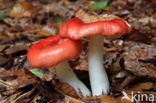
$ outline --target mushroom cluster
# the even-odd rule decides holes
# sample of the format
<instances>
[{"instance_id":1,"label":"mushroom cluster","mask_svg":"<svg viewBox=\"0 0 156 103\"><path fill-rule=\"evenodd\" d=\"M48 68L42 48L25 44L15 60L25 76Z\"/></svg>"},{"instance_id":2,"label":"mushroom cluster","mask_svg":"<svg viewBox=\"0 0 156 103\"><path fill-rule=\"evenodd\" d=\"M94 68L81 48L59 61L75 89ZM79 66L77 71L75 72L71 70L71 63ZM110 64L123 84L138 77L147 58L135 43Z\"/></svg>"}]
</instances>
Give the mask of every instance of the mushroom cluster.
<instances>
[{"instance_id":1,"label":"mushroom cluster","mask_svg":"<svg viewBox=\"0 0 156 103\"><path fill-rule=\"evenodd\" d=\"M78 95L80 95L80 90L83 96L90 96L91 94L90 90L79 80L72 70L72 69L66 61L72 59L76 58L81 52L83 47L81 42L80 40L84 37L90 37L89 46L89 53L88 51L89 58L88 56L89 72L90 79L92 94L93 96L98 95L107 94L109 90L109 81L105 70L103 66L103 40L102 36L110 36L119 34L122 35L130 32L131 31L131 27L127 22L122 19L117 19L106 21L100 21L89 23L85 23L81 20L78 18L74 18L70 20L69 20L62 24L60 31L60 35L55 36L44 39L39 42L35 44L29 49L27 57L28 61L32 67L36 67L39 68L44 67L48 68L51 67L55 67L56 73L57 76L60 81L65 82L69 84L77 91Z\"/></svg>"}]
</instances>

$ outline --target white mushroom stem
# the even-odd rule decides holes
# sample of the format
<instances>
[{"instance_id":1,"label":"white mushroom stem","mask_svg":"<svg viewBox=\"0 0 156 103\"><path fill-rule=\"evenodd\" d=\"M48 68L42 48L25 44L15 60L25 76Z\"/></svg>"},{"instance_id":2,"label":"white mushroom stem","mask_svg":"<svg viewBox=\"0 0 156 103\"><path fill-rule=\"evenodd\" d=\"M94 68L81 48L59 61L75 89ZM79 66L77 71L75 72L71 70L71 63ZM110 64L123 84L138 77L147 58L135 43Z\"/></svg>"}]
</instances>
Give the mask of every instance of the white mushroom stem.
<instances>
[{"instance_id":1,"label":"white mushroom stem","mask_svg":"<svg viewBox=\"0 0 156 103\"><path fill-rule=\"evenodd\" d=\"M90 37L89 46L89 51L88 60L90 81L91 85L92 95L95 96L101 95L103 94L107 94L109 90L109 83L107 75L103 65L103 37L99 35L95 35L97 36L92 36Z\"/></svg>"},{"instance_id":2,"label":"white mushroom stem","mask_svg":"<svg viewBox=\"0 0 156 103\"><path fill-rule=\"evenodd\" d=\"M64 62L59 64L55 67L56 73L56 74L59 80L62 82L68 83L70 85L74 88L79 96L90 96L91 94L90 90L81 82L72 70L72 69L67 62Z\"/></svg>"}]
</instances>

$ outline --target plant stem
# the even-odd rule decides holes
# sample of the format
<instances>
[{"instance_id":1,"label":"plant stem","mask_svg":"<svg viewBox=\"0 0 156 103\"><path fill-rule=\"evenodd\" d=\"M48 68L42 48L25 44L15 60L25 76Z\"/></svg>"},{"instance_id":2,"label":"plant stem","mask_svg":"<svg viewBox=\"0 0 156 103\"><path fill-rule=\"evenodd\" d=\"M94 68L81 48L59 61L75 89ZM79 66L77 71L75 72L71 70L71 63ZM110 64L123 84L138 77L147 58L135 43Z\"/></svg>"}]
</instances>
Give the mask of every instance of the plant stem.
<instances>
[{"instance_id":1,"label":"plant stem","mask_svg":"<svg viewBox=\"0 0 156 103\"><path fill-rule=\"evenodd\" d=\"M89 51L88 55L89 53L88 60L90 81L91 85L92 95L95 96L101 95L104 94L102 93L107 94L109 90L109 83L107 75L103 65L103 60L104 62L103 57L103 37L99 35L95 35L97 36L92 36L90 37L89 46Z\"/></svg>"},{"instance_id":2,"label":"plant stem","mask_svg":"<svg viewBox=\"0 0 156 103\"><path fill-rule=\"evenodd\" d=\"M72 70L72 69L67 62L62 62L64 63L59 64L54 68L56 68L55 71L56 69L56 74L59 80L62 82L68 83L70 85L74 88L79 96L90 96L91 95L90 91L78 78Z\"/></svg>"}]
</instances>

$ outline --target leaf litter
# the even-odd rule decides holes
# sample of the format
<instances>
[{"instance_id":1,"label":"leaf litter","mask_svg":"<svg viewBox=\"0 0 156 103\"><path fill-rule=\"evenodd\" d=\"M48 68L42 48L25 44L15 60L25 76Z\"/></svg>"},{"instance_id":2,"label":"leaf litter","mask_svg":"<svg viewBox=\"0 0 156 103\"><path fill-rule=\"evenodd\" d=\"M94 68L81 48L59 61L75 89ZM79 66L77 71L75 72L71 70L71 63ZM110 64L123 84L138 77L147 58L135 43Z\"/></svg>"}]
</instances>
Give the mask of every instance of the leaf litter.
<instances>
[{"instance_id":1,"label":"leaf litter","mask_svg":"<svg viewBox=\"0 0 156 103\"><path fill-rule=\"evenodd\" d=\"M104 0L100 1L92 0L51 0L29 0L25 1L21 0L15 0L11 2L8 0L0 0L0 70L0 103L70 103L132 103L126 100L121 100L123 90L127 93L132 91L137 92L142 92L155 93L156 91L156 52L156 28L156 19L155 6L156 2L153 0L117 0ZM132 33L119 38L104 38L104 45L103 50L104 60L103 62L108 74L111 85L111 90L108 96L82 97L78 97L74 89L68 84L59 82L53 70L48 70L44 68L41 69L41 73L34 75L29 71L30 67L26 60L26 54L30 46L40 40L50 36L57 35L61 24L72 17L78 17L87 21L88 22L96 20L105 20L118 17L124 18L131 24L134 29ZM84 47L86 47L78 58L70 61L70 65L74 68L74 71L85 84L90 88L88 73L88 68L87 53L88 49L87 38L83 39ZM98 5L101 1L103 4ZM39 75L40 78L36 77Z\"/></svg>"}]
</instances>

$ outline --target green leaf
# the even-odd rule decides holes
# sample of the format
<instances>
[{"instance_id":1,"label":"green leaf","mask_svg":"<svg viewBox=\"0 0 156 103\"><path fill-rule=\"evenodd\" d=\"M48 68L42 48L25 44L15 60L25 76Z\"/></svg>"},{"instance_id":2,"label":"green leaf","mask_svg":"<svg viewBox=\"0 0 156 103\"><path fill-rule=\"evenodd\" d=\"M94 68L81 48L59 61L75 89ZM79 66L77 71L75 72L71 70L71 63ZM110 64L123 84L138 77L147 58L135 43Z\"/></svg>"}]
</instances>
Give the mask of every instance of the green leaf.
<instances>
[{"instance_id":1,"label":"green leaf","mask_svg":"<svg viewBox=\"0 0 156 103\"><path fill-rule=\"evenodd\" d=\"M111 0L106 0L98 2L97 2L89 6L89 9L94 9L92 10L100 9L104 9L108 8L109 4L110 4Z\"/></svg>"},{"instance_id":2,"label":"green leaf","mask_svg":"<svg viewBox=\"0 0 156 103\"><path fill-rule=\"evenodd\" d=\"M9 12L9 9L4 9L6 10L1 10L0 13L0 20L2 20L6 17L8 12Z\"/></svg>"},{"instance_id":3,"label":"green leaf","mask_svg":"<svg viewBox=\"0 0 156 103\"><path fill-rule=\"evenodd\" d=\"M56 19L55 17L55 22L59 22L58 23L60 22L64 22L68 20L66 18L62 18L58 17Z\"/></svg>"},{"instance_id":4,"label":"green leaf","mask_svg":"<svg viewBox=\"0 0 156 103\"><path fill-rule=\"evenodd\" d=\"M43 71L42 73L39 69L30 69L29 71L36 76L40 78L42 78L44 74L43 75Z\"/></svg>"},{"instance_id":5,"label":"green leaf","mask_svg":"<svg viewBox=\"0 0 156 103\"><path fill-rule=\"evenodd\" d=\"M13 7L17 8L21 8L21 5L17 4Z\"/></svg>"},{"instance_id":6,"label":"green leaf","mask_svg":"<svg viewBox=\"0 0 156 103\"><path fill-rule=\"evenodd\" d=\"M0 20L2 20L7 16L5 14L0 12Z\"/></svg>"}]
</instances>

